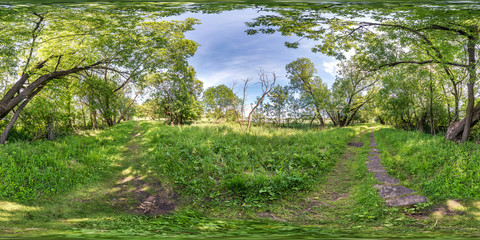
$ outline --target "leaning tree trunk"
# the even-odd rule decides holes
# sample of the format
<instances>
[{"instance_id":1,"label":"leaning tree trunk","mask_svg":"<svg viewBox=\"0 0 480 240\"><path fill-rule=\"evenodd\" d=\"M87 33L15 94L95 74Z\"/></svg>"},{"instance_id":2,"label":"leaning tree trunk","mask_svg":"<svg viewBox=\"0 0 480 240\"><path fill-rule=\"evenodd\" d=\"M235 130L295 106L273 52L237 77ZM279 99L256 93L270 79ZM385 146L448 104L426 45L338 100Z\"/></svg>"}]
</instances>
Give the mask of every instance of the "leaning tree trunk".
<instances>
[{"instance_id":1,"label":"leaning tree trunk","mask_svg":"<svg viewBox=\"0 0 480 240\"><path fill-rule=\"evenodd\" d=\"M24 107L26 106L30 99L26 99L23 103L19 105L12 118L10 121L4 129L0 136L0 144L5 144L6 141L8 137L10 131L13 127L19 116Z\"/></svg>"},{"instance_id":2,"label":"leaning tree trunk","mask_svg":"<svg viewBox=\"0 0 480 240\"><path fill-rule=\"evenodd\" d=\"M462 138L465 127L466 120L465 118L460 121L456 121L451 124L448 128L446 134L446 139L452 141L460 141ZM472 119L470 126L471 127L473 127L480 119L480 103L478 103L474 108L473 110Z\"/></svg>"},{"instance_id":3,"label":"leaning tree trunk","mask_svg":"<svg viewBox=\"0 0 480 240\"><path fill-rule=\"evenodd\" d=\"M2 132L0 136L0 144L5 144L6 141L8 137L10 131L13 127L15 123L18 119L20 115L20 114L24 108L34 96L40 92L44 87L44 85L42 85L39 87L28 96L17 108L12 117L12 118Z\"/></svg>"}]
</instances>

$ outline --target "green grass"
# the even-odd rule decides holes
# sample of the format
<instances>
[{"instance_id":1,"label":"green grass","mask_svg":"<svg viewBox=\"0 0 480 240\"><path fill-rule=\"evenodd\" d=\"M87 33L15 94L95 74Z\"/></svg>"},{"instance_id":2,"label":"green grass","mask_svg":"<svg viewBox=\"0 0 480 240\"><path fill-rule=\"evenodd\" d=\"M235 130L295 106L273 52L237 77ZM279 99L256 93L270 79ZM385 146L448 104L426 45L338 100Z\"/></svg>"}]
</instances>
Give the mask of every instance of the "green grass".
<instances>
[{"instance_id":1,"label":"green grass","mask_svg":"<svg viewBox=\"0 0 480 240\"><path fill-rule=\"evenodd\" d=\"M391 173L415 186L426 194L432 200L437 201L454 198L463 199L480 199L480 146L469 142L461 144L454 143L446 140L440 136L433 136L416 132L410 132L392 129L393 128L383 128L375 132L375 136L382 153L382 162L389 168Z\"/></svg>"},{"instance_id":2,"label":"green grass","mask_svg":"<svg viewBox=\"0 0 480 240\"><path fill-rule=\"evenodd\" d=\"M67 136L55 141L42 140L31 142L19 141L0 146L0 183L0 200L30 201L55 194L66 192L81 184L99 179L111 170L111 166L120 158L124 145L130 138L129 133L133 127L133 121L115 127L107 131L97 132L91 131L78 135Z\"/></svg>"},{"instance_id":3,"label":"green grass","mask_svg":"<svg viewBox=\"0 0 480 240\"><path fill-rule=\"evenodd\" d=\"M165 177L182 191L182 195L187 195L196 201L204 199L222 204L226 206L235 205L246 207L262 206L264 202L272 201L297 192L309 190L311 186L322 181L341 156L348 141L356 134L352 128L341 128L318 131L306 131L287 129L255 128L252 133L241 133L238 128L227 126L213 126L203 127L193 126L171 127L155 123L143 122L140 127L145 129L143 144L147 163L145 165L150 171Z\"/></svg>"},{"instance_id":4,"label":"green grass","mask_svg":"<svg viewBox=\"0 0 480 240\"><path fill-rule=\"evenodd\" d=\"M367 172L365 162L370 149L368 136L371 126L364 125L323 130L256 127L249 133L243 133L234 125L213 125L167 126L160 122L142 122L126 122L104 131L67 137L53 142L43 141L8 144L1 149L17 149L38 151L37 159L49 159L49 164L63 171L61 175L50 174L37 176L59 190L38 196L35 185L23 185L34 193L34 198L5 197L0 203L0 233L17 233L21 236L55 235L60 237L117 238L171 237L176 238L205 237L265 238L312 237L353 237L438 236L445 237L444 233L455 233L460 229L466 233L477 233L480 205L479 201L450 201L451 208L467 208L465 214L439 218L425 215L425 219L414 219L411 214L423 213L420 208L387 208L372 186L377 183L372 174ZM127 177L141 177L146 181L161 181L162 187L172 189L179 196L177 210L169 214L157 216L145 216L132 214L112 204L112 198L119 198L116 194L118 181ZM82 164L72 165L62 170L61 165L69 162L65 152L80 159L86 151L93 155L90 161L82 160ZM396 150L387 146L380 136L385 130L381 129L376 132L378 144L384 150ZM59 179L80 176L69 185L56 184ZM417 140L414 135L392 141L400 146L412 138ZM364 142L364 147L347 147L349 141ZM35 171L17 171L18 179ZM40 168L32 163L35 158L28 162L32 169ZM392 131L391 135L400 136L405 133ZM30 157L26 153L17 156ZM103 170L97 170L97 166L103 166Z\"/></svg>"}]
</instances>

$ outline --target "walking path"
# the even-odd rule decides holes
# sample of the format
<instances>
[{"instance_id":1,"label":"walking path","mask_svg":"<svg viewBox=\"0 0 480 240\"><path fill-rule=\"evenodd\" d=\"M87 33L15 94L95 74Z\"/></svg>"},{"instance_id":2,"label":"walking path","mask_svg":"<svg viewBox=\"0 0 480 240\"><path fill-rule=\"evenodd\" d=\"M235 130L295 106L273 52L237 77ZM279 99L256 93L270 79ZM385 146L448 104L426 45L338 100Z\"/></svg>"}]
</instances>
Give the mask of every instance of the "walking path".
<instances>
[{"instance_id":1,"label":"walking path","mask_svg":"<svg viewBox=\"0 0 480 240\"><path fill-rule=\"evenodd\" d=\"M427 198L423 196L414 194L415 191L398 184L401 181L387 174L385 168L381 163L378 150L376 147L377 145L372 131L370 135L370 146L372 148L367 157L368 161L366 162L368 171L375 173L375 179L383 184L373 185L378 190L378 194L384 199L387 206L401 206L412 205L428 201Z\"/></svg>"}]
</instances>

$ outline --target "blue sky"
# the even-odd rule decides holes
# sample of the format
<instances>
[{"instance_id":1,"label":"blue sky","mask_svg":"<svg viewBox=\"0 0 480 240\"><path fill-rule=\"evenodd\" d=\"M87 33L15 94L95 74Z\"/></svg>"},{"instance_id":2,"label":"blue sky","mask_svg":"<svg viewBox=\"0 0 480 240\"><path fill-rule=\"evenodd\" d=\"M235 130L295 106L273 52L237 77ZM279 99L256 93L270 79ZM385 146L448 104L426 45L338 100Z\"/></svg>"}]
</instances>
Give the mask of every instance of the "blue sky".
<instances>
[{"instance_id":1,"label":"blue sky","mask_svg":"<svg viewBox=\"0 0 480 240\"><path fill-rule=\"evenodd\" d=\"M217 14L187 13L170 19L182 20L188 17L199 19L201 24L197 25L195 30L187 33L186 37L200 44L195 56L188 60L197 72L197 77L204 82L204 88L224 84L230 87L234 81L239 81L251 77L254 83L258 78L257 74L260 68L268 72L274 72L279 76L278 83L282 85L289 84L286 76L285 65L301 57L311 58L317 68L318 74L330 87L333 82L337 62L334 58L310 51L315 42L308 40L302 40L299 49L289 49L283 45L286 40L295 41L299 39L293 37L289 38L277 34L269 35L260 34L252 36L245 33L247 27L245 23L260 15L255 9L227 11ZM253 101L259 94L259 86L251 84L247 93L247 102Z\"/></svg>"}]
</instances>

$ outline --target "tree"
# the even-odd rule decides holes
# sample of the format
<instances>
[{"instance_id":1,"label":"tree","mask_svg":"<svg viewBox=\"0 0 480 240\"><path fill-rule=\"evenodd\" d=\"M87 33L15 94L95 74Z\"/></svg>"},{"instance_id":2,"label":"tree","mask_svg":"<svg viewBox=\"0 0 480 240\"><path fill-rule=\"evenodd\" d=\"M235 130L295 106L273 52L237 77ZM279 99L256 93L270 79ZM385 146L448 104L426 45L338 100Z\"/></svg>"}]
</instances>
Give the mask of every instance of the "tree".
<instances>
[{"instance_id":1,"label":"tree","mask_svg":"<svg viewBox=\"0 0 480 240\"><path fill-rule=\"evenodd\" d=\"M69 8L57 8L46 6L37 6L20 10L14 9L8 11L16 15L1 16L0 23L4 27L0 36L2 42L11 43L13 47L1 48L0 55L3 62L0 69L8 79L3 82L8 88L0 100L0 120L10 116L10 121L4 129L0 138L0 144L5 142L11 129L19 117L21 112L34 97L50 85L57 83L61 79L73 77L90 71L90 80L102 76L117 76L105 83L116 93L127 85L142 79L140 72L149 72L162 71L172 68L179 60L192 55L191 51L186 56L184 51L176 51L186 48L194 43L184 38L184 32L192 29L197 22L194 18L183 21L158 21L157 15L139 15L137 12L105 7ZM111 109L105 108L103 113L110 123L112 114ZM13 79L14 76L21 76L17 79ZM110 97L118 98L119 94ZM87 80L84 76L79 80ZM125 114L119 114L120 119Z\"/></svg>"},{"instance_id":2,"label":"tree","mask_svg":"<svg viewBox=\"0 0 480 240\"><path fill-rule=\"evenodd\" d=\"M191 66L186 65L170 72L150 74L147 79L152 99L157 102L161 110L161 116L167 117L169 125L177 125L182 124L186 121L200 119L203 109L199 100L203 86L202 82L195 78L195 72ZM188 64L185 61L184 64Z\"/></svg>"},{"instance_id":3,"label":"tree","mask_svg":"<svg viewBox=\"0 0 480 240\"><path fill-rule=\"evenodd\" d=\"M266 96L268 96L274 88L277 81L277 75L273 72L271 73L272 77L269 77L267 72L262 69L259 70L258 77L259 81L256 83L260 84L261 93L259 97L257 97L255 102L252 105L252 107L247 117L247 126L246 131L248 132L251 126L251 122L254 114L257 109L263 102ZM236 100L238 101L233 101L234 110L237 114L237 121L241 128L242 132L244 131L243 124L243 120L245 108L246 92L249 83L252 79L247 79L243 81L243 85L241 90L243 91L243 98ZM232 91L234 90L235 84L232 87ZM236 106L240 106L240 111L236 108L239 108Z\"/></svg>"},{"instance_id":4,"label":"tree","mask_svg":"<svg viewBox=\"0 0 480 240\"><path fill-rule=\"evenodd\" d=\"M276 119L277 124L281 124L281 120L284 113L286 109L289 92L288 91L288 86L284 86L276 85L269 94L269 99L272 105L272 109L275 113Z\"/></svg>"},{"instance_id":5,"label":"tree","mask_svg":"<svg viewBox=\"0 0 480 240\"><path fill-rule=\"evenodd\" d=\"M321 78L317 76L314 76L317 72L316 68L309 58L300 58L286 65L287 76L290 80L290 84L293 89L307 94L308 100L315 108L315 116L320 122L323 127L324 125L324 121L321 113L325 107L326 100L328 95L328 89L325 83L323 83Z\"/></svg>"},{"instance_id":6,"label":"tree","mask_svg":"<svg viewBox=\"0 0 480 240\"><path fill-rule=\"evenodd\" d=\"M238 97L231 91L233 90L222 84L217 86L206 89L203 95L203 101L205 105L205 110L208 116L210 116L218 120L221 118L225 118L229 119L235 116L227 116L232 113L233 102L236 102Z\"/></svg>"},{"instance_id":7,"label":"tree","mask_svg":"<svg viewBox=\"0 0 480 240\"><path fill-rule=\"evenodd\" d=\"M477 43L479 38L479 27L480 17L475 9L454 8L444 5L437 5L431 9L423 6L387 5L388 7L365 5L346 5L340 7L329 4L324 4L311 11L304 11L296 10L292 11L270 10L265 11L276 11L276 14L264 15L246 24L252 29L246 30L248 34L266 33L270 34L278 31L287 36L295 36L317 40L318 44L312 48L314 52L319 52L345 60L345 52L352 49L359 55L363 55L365 62L369 62L371 71L377 71L384 68L393 68L403 64L424 65L429 65L433 64L441 68L445 79L449 80L455 100L454 108L455 116L446 134L446 139L453 140L466 141L471 128L480 120L480 104L475 105L474 87L477 81L476 68ZM463 119L459 121L460 90L459 85L461 81L455 73L458 69L467 73L467 99ZM285 44L290 47L298 47L299 41ZM373 18L372 21L356 20L362 18ZM334 17L327 17L327 13Z\"/></svg>"},{"instance_id":8,"label":"tree","mask_svg":"<svg viewBox=\"0 0 480 240\"><path fill-rule=\"evenodd\" d=\"M333 85L328 103L327 112L334 124L341 127L350 125L355 118L357 113L362 107L373 99L376 93L377 89L374 85L377 83L378 79L370 73L363 70L358 62L352 60L344 62L340 65L339 75Z\"/></svg>"},{"instance_id":9,"label":"tree","mask_svg":"<svg viewBox=\"0 0 480 240\"><path fill-rule=\"evenodd\" d=\"M425 66L404 65L401 67L397 67L395 72L383 76L382 81L382 89L380 89L376 98L376 104L380 109L380 118L386 122L401 128L411 130L416 129L422 132L426 129L425 124L429 122L430 133L434 134L440 127L447 126L449 122L448 111L448 104L446 107L444 96L441 87L443 83L439 81L438 72L430 68L425 68Z\"/></svg>"},{"instance_id":10,"label":"tree","mask_svg":"<svg viewBox=\"0 0 480 240\"><path fill-rule=\"evenodd\" d=\"M157 101L155 101L152 99L147 99L147 100L137 107L137 116L141 118L148 118L152 120L156 120L161 114L161 110L159 105Z\"/></svg>"}]
</instances>

